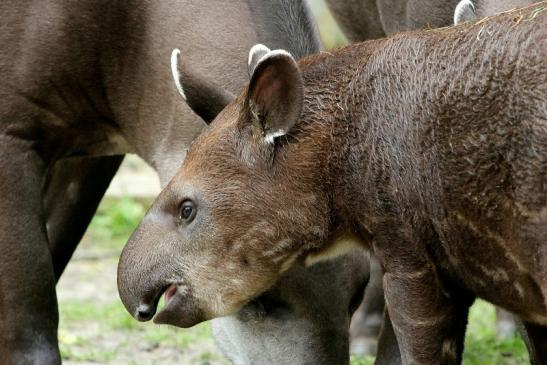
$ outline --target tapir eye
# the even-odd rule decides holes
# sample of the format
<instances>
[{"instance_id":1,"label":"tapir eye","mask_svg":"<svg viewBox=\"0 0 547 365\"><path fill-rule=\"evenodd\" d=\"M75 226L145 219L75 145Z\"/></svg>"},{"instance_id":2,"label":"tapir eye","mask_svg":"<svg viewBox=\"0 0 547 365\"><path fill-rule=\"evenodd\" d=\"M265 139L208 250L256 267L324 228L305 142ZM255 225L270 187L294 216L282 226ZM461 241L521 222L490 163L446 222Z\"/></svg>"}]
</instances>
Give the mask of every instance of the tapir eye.
<instances>
[{"instance_id":1,"label":"tapir eye","mask_svg":"<svg viewBox=\"0 0 547 365\"><path fill-rule=\"evenodd\" d=\"M186 200L181 204L180 213L180 218L187 223L191 222L195 216L196 212L196 208L194 203L190 200Z\"/></svg>"}]
</instances>

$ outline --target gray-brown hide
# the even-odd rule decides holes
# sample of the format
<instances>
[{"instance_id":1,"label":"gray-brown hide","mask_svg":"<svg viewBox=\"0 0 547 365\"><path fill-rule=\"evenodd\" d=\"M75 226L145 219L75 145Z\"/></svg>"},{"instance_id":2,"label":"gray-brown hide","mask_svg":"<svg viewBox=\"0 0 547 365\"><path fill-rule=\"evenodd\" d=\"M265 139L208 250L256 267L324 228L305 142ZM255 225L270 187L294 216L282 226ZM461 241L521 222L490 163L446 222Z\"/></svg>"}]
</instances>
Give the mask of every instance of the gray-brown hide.
<instances>
[{"instance_id":1,"label":"gray-brown hide","mask_svg":"<svg viewBox=\"0 0 547 365\"><path fill-rule=\"evenodd\" d=\"M207 319L232 313L267 288L288 268L320 260L356 247L366 247L378 256L385 273L383 279L387 305L404 364L460 364L469 306L477 295L522 317L535 351L532 356L538 364L547 359L547 194L545 190L547 166L547 1L535 6L459 27L402 34L385 40L373 41L305 59L298 64L284 51L273 51L262 58L252 75L248 88L194 141L179 172L164 189L122 253L118 281L121 298L130 312L168 289L170 301L154 320L189 326ZM171 255L171 268L158 268L156 257ZM169 277L169 281L157 279L144 283L141 277ZM156 250L149 255L151 240Z\"/></svg>"},{"instance_id":2,"label":"gray-brown hide","mask_svg":"<svg viewBox=\"0 0 547 365\"><path fill-rule=\"evenodd\" d=\"M328 6L337 22L349 40L353 42L359 42L371 39L381 38L398 32L418 29L443 27L453 24L454 11L460 0L348 0L344 1L334 0L325 0Z\"/></svg>"},{"instance_id":3,"label":"gray-brown hide","mask_svg":"<svg viewBox=\"0 0 547 365\"><path fill-rule=\"evenodd\" d=\"M454 11L461 0L348 0L344 1L334 0L326 0L331 12L343 31L350 41L357 42L384 37L402 31L420 29L426 29L449 26L453 24L455 19ZM474 5L464 7L462 12L459 16L460 22L474 20L501 12L532 4L536 2L532 0L464 0Z\"/></svg>"},{"instance_id":4,"label":"gray-brown hide","mask_svg":"<svg viewBox=\"0 0 547 365\"><path fill-rule=\"evenodd\" d=\"M312 19L301 1L222 1L218 0L112 1L23 1L5 0L0 3L0 76L0 192L0 312L0 364L58 364L57 331L58 320L55 285L95 211L96 207L125 153L137 153L156 169L165 185L179 165L191 140L200 132L204 123L184 105L173 84L169 60L173 48L180 48L194 68L207 74L220 87L232 93L241 87L246 77L246 57L249 47L257 42L289 49L298 57L317 51L319 46ZM271 331L279 340L276 344L239 347L239 355L262 353L273 358L280 352L303 356L311 349L296 345L293 336L313 338L317 346L309 356L318 364L323 356L343 356L347 351L347 335L342 330L347 324L327 322L323 318L348 316L349 297L360 292L367 278L367 269L355 264L355 257L347 262L353 269L340 273L328 265L313 272L299 272L285 277L269 302L268 310L274 312L279 304L285 308L284 316L271 318L267 312L254 322L233 322L259 339L263 332L252 330L261 323L277 323ZM326 317L310 316L303 298L284 290L294 282L309 288L322 287L344 300L321 307ZM326 346L324 336L331 331L339 335L334 346ZM342 293L336 285L345 279L354 292ZM275 333L277 328L291 328L292 332ZM333 280L318 280L326 275L333 275ZM234 362L239 360L232 351Z\"/></svg>"}]
</instances>

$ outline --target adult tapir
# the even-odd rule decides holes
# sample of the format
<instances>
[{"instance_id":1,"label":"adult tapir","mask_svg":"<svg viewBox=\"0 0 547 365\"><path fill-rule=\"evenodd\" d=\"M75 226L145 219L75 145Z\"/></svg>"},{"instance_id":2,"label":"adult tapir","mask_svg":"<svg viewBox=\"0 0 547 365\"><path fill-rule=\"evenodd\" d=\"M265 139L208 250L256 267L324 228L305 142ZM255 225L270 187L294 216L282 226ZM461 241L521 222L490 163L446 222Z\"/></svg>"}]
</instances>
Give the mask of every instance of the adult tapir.
<instances>
[{"instance_id":1,"label":"adult tapir","mask_svg":"<svg viewBox=\"0 0 547 365\"><path fill-rule=\"evenodd\" d=\"M477 295L511 311L525 320L535 363L545 363L547 353L547 1L534 6L493 17L485 21L444 29L415 32L349 47L296 62L288 52L257 45L250 50L251 78L248 86L193 143L182 166L158 198L125 247L118 267L118 286L122 300L131 314L141 307L154 311L156 298L166 292L167 304L155 317L156 322L187 326L234 312L273 283L287 268L308 264L360 247L373 251L382 263L387 307L405 364L460 364L469 307ZM191 90L208 82L185 67L181 70L183 90L189 103L198 111L201 101ZM209 101L222 91L213 89Z\"/></svg>"},{"instance_id":2,"label":"adult tapir","mask_svg":"<svg viewBox=\"0 0 547 365\"><path fill-rule=\"evenodd\" d=\"M332 0L325 0L331 11L343 31L350 41L357 42L384 37L398 32L419 29L443 27L451 25L455 22L469 21L492 15L497 13L532 4L537 1L531 0L401 0L348 0L344 1Z\"/></svg>"},{"instance_id":3,"label":"adult tapir","mask_svg":"<svg viewBox=\"0 0 547 365\"><path fill-rule=\"evenodd\" d=\"M243 59L252 43L262 42L276 48L286 48L297 57L319 51L319 43L312 19L304 2L299 0L258 1L254 0L221 1L215 0L112 1L108 0L56 1L5 0L0 3L0 76L0 221L0 364L60 364L57 337L58 318L55 285L85 230L103 194L126 152L136 153L157 170L163 185L169 180L183 158L189 144L200 132L204 124L181 100L172 82L170 56L173 48L181 48L190 63L229 93L235 92L244 82L247 64ZM232 359L240 364L258 353L278 363L286 363L293 359L304 359L309 363L332 363L329 359L347 356L347 324L350 313L367 280L367 272L358 261L362 254L346 259L343 272L328 265L314 271L294 270L262 299L252 303L231 321L215 325L224 349L236 342L239 351L231 351ZM217 112L214 102L206 108L204 116L211 119ZM238 336L247 337L253 334L254 344L238 340ZM269 337L278 339L275 343L265 343ZM312 300L305 300L307 292Z\"/></svg>"}]
</instances>

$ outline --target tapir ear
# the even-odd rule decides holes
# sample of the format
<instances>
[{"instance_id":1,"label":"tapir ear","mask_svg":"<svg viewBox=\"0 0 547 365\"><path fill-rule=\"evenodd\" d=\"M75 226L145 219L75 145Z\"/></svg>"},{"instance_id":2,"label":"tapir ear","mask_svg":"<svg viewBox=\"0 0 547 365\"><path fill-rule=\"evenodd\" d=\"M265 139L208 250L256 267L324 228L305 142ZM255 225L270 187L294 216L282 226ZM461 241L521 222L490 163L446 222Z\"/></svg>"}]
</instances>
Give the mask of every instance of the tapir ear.
<instances>
[{"instance_id":1,"label":"tapir ear","mask_svg":"<svg viewBox=\"0 0 547 365\"><path fill-rule=\"evenodd\" d=\"M454 25L457 25L467 21L472 21L476 20L475 7L472 0L461 0L458 4L455 9L454 16Z\"/></svg>"},{"instance_id":2,"label":"tapir ear","mask_svg":"<svg viewBox=\"0 0 547 365\"><path fill-rule=\"evenodd\" d=\"M251 48L249 52L248 63L248 72L250 78L253 74L259 61L267 54L271 51L269 48L262 44L256 44Z\"/></svg>"},{"instance_id":3,"label":"tapir ear","mask_svg":"<svg viewBox=\"0 0 547 365\"><path fill-rule=\"evenodd\" d=\"M247 93L246 106L252 123L260 125L262 129L262 134L266 142L272 143L275 138L286 134L300 117L303 101L303 84L301 72L294 58L287 52L283 50L267 51L257 62L252 74ZM255 58L250 55L249 59Z\"/></svg>"},{"instance_id":4,"label":"tapir ear","mask_svg":"<svg viewBox=\"0 0 547 365\"><path fill-rule=\"evenodd\" d=\"M171 68L176 87L178 91L191 109L208 124L215 119L218 114L234 99L233 95L215 84L194 70L191 70L185 62L181 62L181 53L179 49L174 49L171 56Z\"/></svg>"}]
</instances>

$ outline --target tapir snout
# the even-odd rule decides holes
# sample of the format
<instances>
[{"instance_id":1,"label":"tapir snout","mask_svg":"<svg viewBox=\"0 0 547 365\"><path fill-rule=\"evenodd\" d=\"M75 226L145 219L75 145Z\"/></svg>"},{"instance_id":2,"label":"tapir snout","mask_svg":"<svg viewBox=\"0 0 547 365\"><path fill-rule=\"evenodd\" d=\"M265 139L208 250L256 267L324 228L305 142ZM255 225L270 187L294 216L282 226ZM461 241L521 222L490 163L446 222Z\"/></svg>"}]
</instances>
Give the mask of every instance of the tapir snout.
<instances>
[{"instance_id":1,"label":"tapir snout","mask_svg":"<svg viewBox=\"0 0 547 365\"><path fill-rule=\"evenodd\" d=\"M149 320L154 314L161 295L165 293L166 305L154 318L154 322L189 327L205 320L234 313L245 305L249 300L270 288L282 272L288 269L283 260L279 260L279 249L264 253L264 247L274 247L279 240L283 240L287 233L270 223L279 210L274 203L265 198L263 213L265 217L258 224L249 218L254 208L244 201L232 199L238 203L230 206L210 192L214 187L204 183L202 176L181 171L160 195L123 250L118 267L118 286L121 299L129 312L138 320ZM225 198L238 193L237 184L225 184ZM241 240L251 236L256 238L256 243L250 249L240 244ZM238 222L239 230L225 229L234 225L234 220ZM289 252L296 243L286 241ZM293 260L297 257L286 257Z\"/></svg>"},{"instance_id":2,"label":"tapir snout","mask_svg":"<svg viewBox=\"0 0 547 365\"><path fill-rule=\"evenodd\" d=\"M123 251L118 269L118 290L123 303L128 311L139 321L147 321L153 318L162 294L165 298L164 308L154 317L154 322L160 324L167 323L182 327L190 327L206 319L203 312L192 297L190 288L185 284L183 270L178 269L173 255L164 249L177 240L175 235L171 233L165 218L162 219L161 214L153 213L148 215L131 237ZM164 242L158 242L154 237L164 237ZM141 248L146 248L146 255L142 254ZM135 270L136 266L140 270Z\"/></svg>"}]
</instances>

